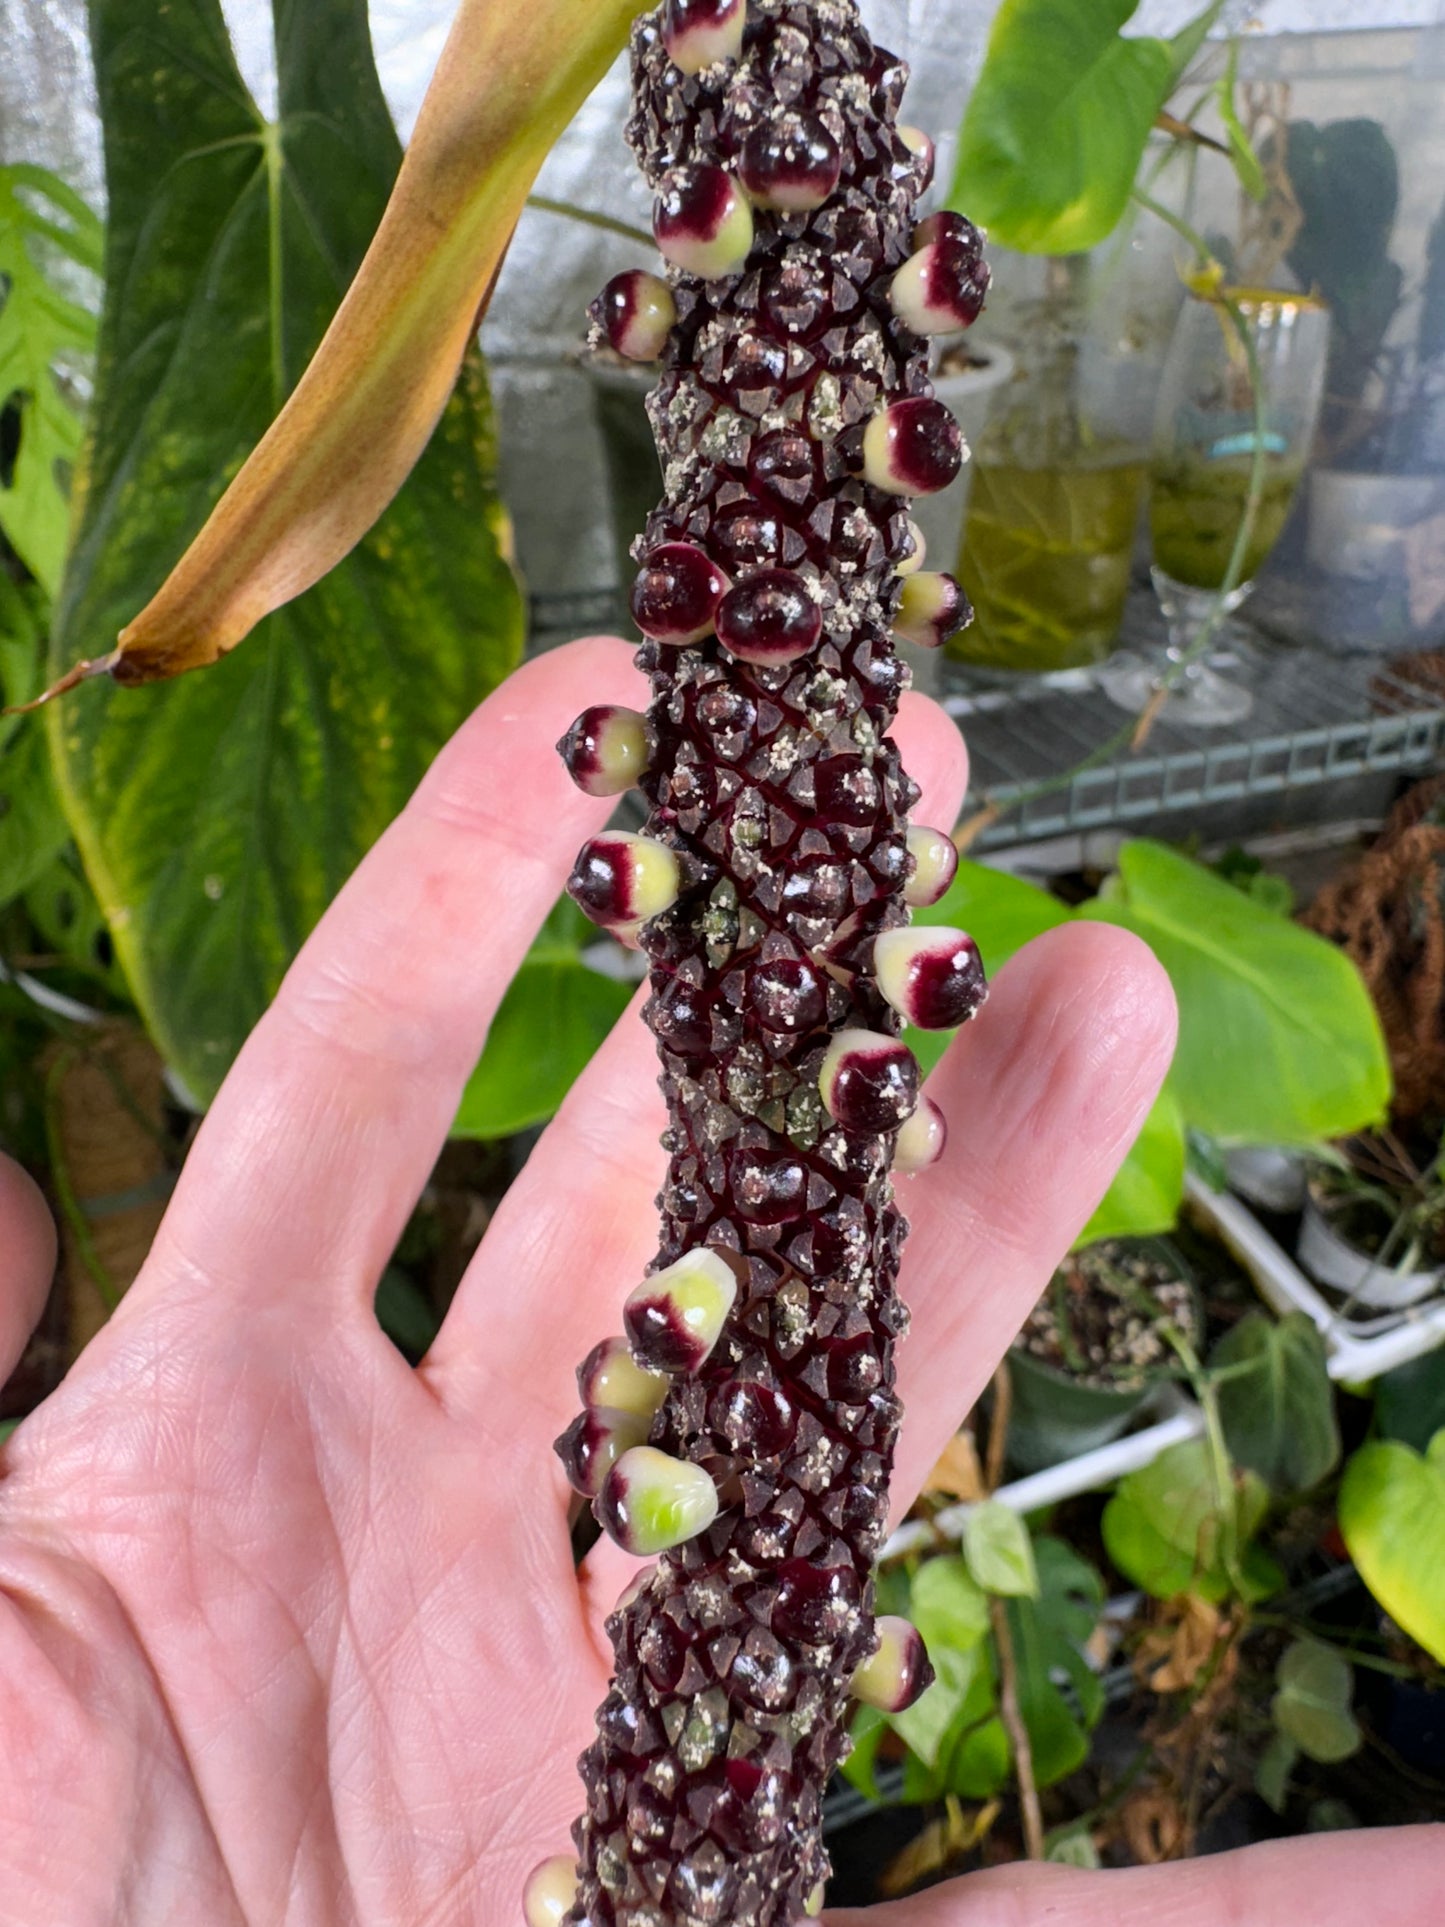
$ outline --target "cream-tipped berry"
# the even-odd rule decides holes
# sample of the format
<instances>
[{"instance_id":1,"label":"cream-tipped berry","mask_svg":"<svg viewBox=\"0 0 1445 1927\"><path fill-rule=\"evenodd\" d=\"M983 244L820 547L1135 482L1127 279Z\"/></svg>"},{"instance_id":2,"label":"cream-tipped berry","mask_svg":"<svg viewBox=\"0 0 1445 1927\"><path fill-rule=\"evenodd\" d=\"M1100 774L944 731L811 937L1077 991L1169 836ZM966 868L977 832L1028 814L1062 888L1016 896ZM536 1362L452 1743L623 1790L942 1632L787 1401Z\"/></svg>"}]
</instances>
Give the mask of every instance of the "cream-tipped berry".
<instances>
[{"instance_id":1,"label":"cream-tipped berry","mask_svg":"<svg viewBox=\"0 0 1445 1927\"><path fill-rule=\"evenodd\" d=\"M664 1374L643 1368L635 1360L627 1340L620 1336L600 1341L577 1371L578 1389L584 1404L590 1407L603 1407L651 1418L660 1407L667 1393L669 1381Z\"/></svg>"},{"instance_id":2,"label":"cream-tipped berry","mask_svg":"<svg viewBox=\"0 0 1445 1927\"><path fill-rule=\"evenodd\" d=\"M898 137L916 163L916 190L921 193L931 184L934 175L936 160L936 148L933 139L923 130L911 125L899 124L896 130Z\"/></svg>"},{"instance_id":3,"label":"cream-tipped berry","mask_svg":"<svg viewBox=\"0 0 1445 1927\"><path fill-rule=\"evenodd\" d=\"M754 243L753 215L747 198L727 170L707 163L676 167L666 178L654 202L653 228L657 243L666 260L706 281L732 274L743 265Z\"/></svg>"},{"instance_id":4,"label":"cream-tipped berry","mask_svg":"<svg viewBox=\"0 0 1445 1927\"><path fill-rule=\"evenodd\" d=\"M940 210L928 216L915 227L912 238L912 248L917 251L939 242L945 242L977 260L982 260L983 242L980 232L974 224L962 215L950 210Z\"/></svg>"},{"instance_id":5,"label":"cream-tipped berry","mask_svg":"<svg viewBox=\"0 0 1445 1927\"><path fill-rule=\"evenodd\" d=\"M597 1515L606 1532L626 1551L646 1556L664 1552L691 1539L711 1525L719 1510L718 1490L706 1469L642 1444L622 1454L609 1473L596 1504Z\"/></svg>"},{"instance_id":6,"label":"cream-tipped berry","mask_svg":"<svg viewBox=\"0 0 1445 1927\"><path fill-rule=\"evenodd\" d=\"M974 1015L986 997L986 983L977 946L964 932L942 927L888 929L876 938L873 950L873 967L879 993L907 1022L923 1030L953 1029Z\"/></svg>"},{"instance_id":7,"label":"cream-tipped berry","mask_svg":"<svg viewBox=\"0 0 1445 1927\"><path fill-rule=\"evenodd\" d=\"M894 1149L893 1169L896 1175L909 1175L928 1168L941 1158L946 1147L948 1131L943 1111L926 1095L921 1095L917 1109L899 1130Z\"/></svg>"},{"instance_id":8,"label":"cream-tipped berry","mask_svg":"<svg viewBox=\"0 0 1445 1927\"><path fill-rule=\"evenodd\" d=\"M572 1909L578 1886L576 1860L570 1855L549 1858L533 1869L523 1886L522 1907L526 1927L560 1927Z\"/></svg>"},{"instance_id":9,"label":"cream-tipped berry","mask_svg":"<svg viewBox=\"0 0 1445 1927\"><path fill-rule=\"evenodd\" d=\"M882 1616L875 1622L879 1648L855 1671L849 1689L856 1700L889 1713L900 1713L915 1703L935 1678L921 1634L908 1620L894 1616Z\"/></svg>"},{"instance_id":10,"label":"cream-tipped berry","mask_svg":"<svg viewBox=\"0 0 1445 1927\"><path fill-rule=\"evenodd\" d=\"M780 212L804 212L819 208L831 198L839 183L842 161L838 143L821 121L801 115L789 115L753 128L743 143L738 165L739 180L755 205Z\"/></svg>"},{"instance_id":11,"label":"cream-tipped berry","mask_svg":"<svg viewBox=\"0 0 1445 1927\"><path fill-rule=\"evenodd\" d=\"M923 570L904 578L893 626L895 636L922 648L938 648L968 624L974 612L957 580L951 574Z\"/></svg>"},{"instance_id":12,"label":"cream-tipped berry","mask_svg":"<svg viewBox=\"0 0 1445 1927\"><path fill-rule=\"evenodd\" d=\"M897 272L890 287L890 303L897 317L917 333L930 336L958 332L970 326L983 308L990 277L988 267L979 256L944 238L921 247Z\"/></svg>"},{"instance_id":13,"label":"cream-tipped berry","mask_svg":"<svg viewBox=\"0 0 1445 1927\"><path fill-rule=\"evenodd\" d=\"M588 1406L556 1441L554 1446L570 1485L581 1495L595 1499L617 1458L624 1452L647 1441L651 1419L628 1411Z\"/></svg>"},{"instance_id":14,"label":"cream-tipped berry","mask_svg":"<svg viewBox=\"0 0 1445 1927\"><path fill-rule=\"evenodd\" d=\"M929 827L911 825L907 834L907 848L914 867L904 886L904 900L912 907L928 907L939 901L947 892L957 873L959 859L957 850L951 838L943 831Z\"/></svg>"},{"instance_id":15,"label":"cream-tipped berry","mask_svg":"<svg viewBox=\"0 0 1445 1927\"><path fill-rule=\"evenodd\" d=\"M663 43L673 63L685 74L697 74L721 60L734 59L741 52L747 12L746 0L667 0L662 10Z\"/></svg>"},{"instance_id":16,"label":"cream-tipped berry","mask_svg":"<svg viewBox=\"0 0 1445 1927\"><path fill-rule=\"evenodd\" d=\"M816 1918L822 1915L826 1896L826 1883L820 1880L812 1888L804 1904L804 1913L807 1918Z\"/></svg>"},{"instance_id":17,"label":"cream-tipped berry","mask_svg":"<svg viewBox=\"0 0 1445 1927\"><path fill-rule=\"evenodd\" d=\"M901 577L906 578L915 575L923 568L927 553L927 543L922 529L916 521L909 517L907 525L908 534L912 545L908 553L896 566L896 573Z\"/></svg>"},{"instance_id":18,"label":"cream-tipped berry","mask_svg":"<svg viewBox=\"0 0 1445 1927\"><path fill-rule=\"evenodd\" d=\"M957 422L948 409L934 398L915 396L892 402L877 412L869 421L863 437L863 475L870 484L888 494L921 495L939 492L953 482L962 464L966 448Z\"/></svg>"},{"instance_id":19,"label":"cream-tipped berry","mask_svg":"<svg viewBox=\"0 0 1445 1927\"><path fill-rule=\"evenodd\" d=\"M645 270L628 270L612 278L592 305L591 313L613 351L627 359L648 363L660 359L678 315L668 282Z\"/></svg>"},{"instance_id":20,"label":"cream-tipped berry","mask_svg":"<svg viewBox=\"0 0 1445 1927\"><path fill-rule=\"evenodd\" d=\"M678 896L681 878L677 859L671 850L651 837L623 831L608 831L587 841L579 854L567 885L568 893L590 919L604 928L619 930L628 925L646 921L669 909Z\"/></svg>"},{"instance_id":21,"label":"cream-tipped berry","mask_svg":"<svg viewBox=\"0 0 1445 1927\"><path fill-rule=\"evenodd\" d=\"M727 578L704 550L689 542L668 542L649 551L631 592L630 607L640 632L652 640L674 646L685 646L700 640L712 631L718 607L729 586Z\"/></svg>"},{"instance_id":22,"label":"cream-tipped berry","mask_svg":"<svg viewBox=\"0 0 1445 1927\"><path fill-rule=\"evenodd\" d=\"M654 1372L692 1374L698 1371L714 1350L737 1294L736 1261L731 1262L714 1248L697 1247L649 1277L631 1293L624 1308L624 1323L636 1357Z\"/></svg>"},{"instance_id":23,"label":"cream-tipped berry","mask_svg":"<svg viewBox=\"0 0 1445 1927\"><path fill-rule=\"evenodd\" d=\"M809 653L818 643L822 626L821 608L809 593L807 581L791 569L759 569L729 590L718 607L715 624L719 642L733 655L748 662L766 665L789 662Z\"/></svg>"},{"instance_id":24,"label":"cream-tipped berry","mask_svg":"<svg viewBox=\"0 0 1445 1927\"><path fill-rule=\"evenodd\" d=\"M919 1095L919 1067L911 1050L893 1036L860 1028L838 1031L826 1051L819 1071L819 1088L824 1106L830 1116L847 1130L876 1134L896 1130L915 1109Z\"/></svg>"},{"instance_id":25,"label":"cream-tipped berry","mask_svg":"<svg viewBox=\"0 0 1445 1927\"><path fill-rule=\"evenodd\" d=\"M621 705L597 705L582 712L557 747L576 786L589 795L603 797L620 794L635 786L648 769L653 744L650 727L644 715Z\"/></svg>"}]
</instances>

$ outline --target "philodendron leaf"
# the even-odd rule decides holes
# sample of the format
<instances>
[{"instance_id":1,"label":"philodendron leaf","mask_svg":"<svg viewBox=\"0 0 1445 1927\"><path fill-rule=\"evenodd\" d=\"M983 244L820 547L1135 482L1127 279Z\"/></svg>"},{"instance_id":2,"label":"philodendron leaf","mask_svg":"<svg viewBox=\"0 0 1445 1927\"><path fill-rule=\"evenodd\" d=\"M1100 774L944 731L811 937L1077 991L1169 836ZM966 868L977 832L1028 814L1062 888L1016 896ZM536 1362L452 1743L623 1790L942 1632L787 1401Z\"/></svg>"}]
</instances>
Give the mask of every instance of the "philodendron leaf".
<instances>
[{"instance_id":1,"label":"philodendron leaf","mask_svg":"<svg viewBox=\"0 0 1445 1927\"><path fill-rule=\"evenodd\" d=\"M1255 1474L1245 1471L1221 1490L1207 1444L1199 1439L1172 1446L1150 1464L1126 1477L1106 1505L1102 1521L1105 1547L1118 1570L1157 1598L1166 1599L1191 1591L1216 1604L1237 1591L1249 1601L1265 1597L1283 1581L1276 1565L1249 1542L1263 1520L1268 1501L1267 1490Z\"/></svg>"},{"instance_id":2,"label":"philodendron leaf","mask_svg":"<svg viewBox=\"0 0 1445 1927\"><path fill-rule=\"evenodd\" d=\"M1302 1145L1349 1133L1381 1119L1389 1099L1390 1071L1379 1022L1358 970L1339 949L1255 902L1198 864L1159 843L1139 839L1122 846L1117 877L1081 914L1130 928L1148 942L1172 979L1180 1012L1179 1043L1169 1080L1190 1125L1220 1140Z\"/></svg>"},{"instance_id":3,"label":"philodendron leaf","mask_svg":"<svg viewBox=\"0 0 1445 1927\"><path fill-rule=\"evenodd\" d=\"M205 674L150 693L101 685L49 714L62 797L136 998L161 1047L195 1097L209 1097L298 946L360 856L405 800L439 745L519 657L521 599L499 551L491 414L480 363L473 357L415 476L374 532L317 590L270 619L252 646ZM276 0L280 122L264 121L238 75L217 0L92 0L91 16L109 184L107 287L91 427L81 481L84 515L56 619L52 668L98 653L163 578L287 397L322 335L384 209L400 156L372 63L364 0ZM296 467L261 517L276 536L307 488L317 528L335 526L313 450L295 449ZM359 475L380 458L357 416L358 396L335 394L329 445ZM225 608L248 540L239 531L237 556L218 557L206 607ZM399 378L384 329L361 388Z\"/></svg>"},{"instance_id":4,"label":"philodendron leaf","mask_svg":"<svg viewBox=\"0 0 1445 1927\"><path fill-rule=\"evenodd\" d=\"M1423 1455L1395 1441L1370 1442L1354 1454L1346 1468L1339 1495L1339 1525L1352 1559L1373 1595L1397 1623L1435 1659L1445 1663L1445 1432L1437 1431Z\"/></svg>"},{"instance_id":5,"label":"philodendron leaf","mask_svg":"<svg viewBox=\"0 0 1445 1927\"><path fill-rule=\"evenodd\" d=\"M1354 1683L1352 1666L1340 1652L1313 1639L1295 1639L1282 1655L1276 1673L1278 1688L1270 1705L1277 1729L1300 1753L1325 1764L1341 1762L1357 1751L1362 1741L1361 1730L1351 1710Z\"/></svg>"},{"instance_id":6,"label":"philodendron leaf","mask_svg":"<svg viewBox=\"0 0 1445 1927\"><path fill-rule=\"evenodd\" d=\"M0 530L49 596L58 588L69 526L68 480L81 446L81 420L75 398L65 385L65 375L89 357L97 334L94 315L59 288L42 251L47 248L90 272L100 271L101 227L98 218L64 182L38 165L14 164L0 167L0 408L15 407L18 439L0 487ZM10 703L30 699L31 690L22 697L7 695Z\"/></svg>"},{"instance_id":7,"label":"philodendron leaf","mask_svg":"<svg viewBox=\"0 0 1445 1927\"><path fill-rule=\"evenodd\" d=\"M1334 1467L1340 1455L1340 1441L1323 1340L1316 1326L1303 1311L1292 1313L1275 1322L1260 1311L1250 1311L1219 1341L1210 1363L1225 1370L1216 1389L1220 1416L1231 1457L1263 1478L1274 1491L1284 1494L1299 1492L1317 1483Z\"/></svg>"},{"instance_id":8,"label":"philodendron leaf","mask_svg":"<svg viewBox=\"0 0 1445 1927\"><path fill-rule=\"evenodd\" d=\"M1019 1514L998 1501L990 1501L974 1507L966 1517L963 1533L963 1552L968 1571L976 1583L987 1592L1009 1597L1034 1596L1038 1593L1038 1575L1028 1529Z\"/></svg>"},{"instance_id":9,"label":"philodendron leaf","mask_svg":"<svg viewBox=\"0 0 1445 1927\"><path fill-rule=\"evenodd\" d=\"M1005 0L994 19L984 64L965 111L949 203L986 227L995 241L1029 253L1066 254L1091 249L1111 232L1124 212L1153 124L1221 8L1212 4L1171 40L1142 36L1124 38L1121 31L1135 13L1138 0Z\"/></svg>"},{"instance_id":10,"label":"philodendron leaf","mask_svg":"<svg viewBox=\"0 0 1445 1927\"><path fill-rule=\"evenodd\" d=\"M532 181L555 140L625 42L636 0L530 0L524 5L462 0L399 173L371 66L364 0L276 0L281 124L266 128L246 97L224 38L218 0L90 0L104 96L133 91L143 75L182 74L183 121L179 131L153 115L159 152L145 146L144 113L128 128L133 171L147 170L157 200L184 208L185 251L171 258L149 241L143 292L160 304L207 269L224 308L240 279L267 279L264 263L248 262L251 194L285 227L319 219L309 280L326 285L325 315L276 313L271 376L252 392L218 363L216 415L224 395L245 406L244 432L222 473L205 469L194 500L210 511L219 479L231 486L188 547L168 551L169 574L131 583L152 598L141 611L117 601L84 639L97 654L84 671L129 683L165 678L217 661L261 620L331 571L377 521L422 453L453 388ZM215 126L217 145L201 156L198 121ZM342 203L360 235L333 227ZM164 360L153 347L140 363L149 376ZM106 113L111 172L116 169L114 122ZM186 163L184 175L169 176L160 156Z\"/></svg>"}]
</instances>

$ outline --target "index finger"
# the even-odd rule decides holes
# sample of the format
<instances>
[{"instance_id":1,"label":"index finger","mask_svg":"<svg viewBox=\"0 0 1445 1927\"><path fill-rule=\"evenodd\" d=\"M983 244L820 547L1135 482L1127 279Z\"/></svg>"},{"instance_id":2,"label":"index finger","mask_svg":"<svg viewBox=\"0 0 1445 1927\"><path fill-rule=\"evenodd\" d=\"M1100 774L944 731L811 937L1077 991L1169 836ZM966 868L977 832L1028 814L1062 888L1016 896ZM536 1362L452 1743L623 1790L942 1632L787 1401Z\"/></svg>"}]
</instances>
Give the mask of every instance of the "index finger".
<instances>
[{"instance_id":1,"label":"index finger","mask_svg":"<svg viewBox=\"0 0 1445 1927\"><path fill-rule=\"evenodd\" d=\"M561 886L579 844L604 823L613 805L575 788L553 746L579 710L593 703L640 703L646 688L622 640L594 638L551 651L522 667L492 695L442 751L407 806L360 865L305 946L243 1050L203 1126L157 1241L155 1258L135 1302L180 1267L248 1292L305 1297L296 1287L322 1278L341 1279L356 1302L365 1304L446 1138L498 1005Z\"/></svg>"}]
</instances>

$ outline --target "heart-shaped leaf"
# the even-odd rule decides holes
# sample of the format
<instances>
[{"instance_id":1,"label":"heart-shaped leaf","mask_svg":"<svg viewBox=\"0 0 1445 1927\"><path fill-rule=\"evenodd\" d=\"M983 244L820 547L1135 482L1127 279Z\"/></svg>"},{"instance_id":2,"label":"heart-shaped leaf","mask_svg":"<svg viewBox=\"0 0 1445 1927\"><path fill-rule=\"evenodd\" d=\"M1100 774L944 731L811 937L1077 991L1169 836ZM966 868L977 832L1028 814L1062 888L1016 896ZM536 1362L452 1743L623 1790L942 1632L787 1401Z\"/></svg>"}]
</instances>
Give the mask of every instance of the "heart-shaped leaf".
<instances>
[{"instance_id":1,"label":"heart-shaped leaf","mask_svg":"<svg viewBox=\"0 0 1445 1927\"><path fill-rule=\"evenodd\" d=\"M1236 1592L1248 1600L1265 1597L1283 1582L1278 1567L1250 1542L1263 1519L1269 1497L1261 1479L1247 1471L1222 1486L1207 1443L1194 1439L1169 1448L1148 1466L1126 1476L1105 1507L1102 1522L1105 1547L1120 1572L1157 1598L1168 1599L1189 1591L1217 1604Z\"/></svg>"},{"instance_id":2,"label":"heart-shaped leaf","mask_svg":"<svg viewBox=\"0 0 1445 1927\"><path fill-rule=\"evenodd\" d=\"M1362 1732L1351 1710L1354 1684L1353 1669L1344 1655L1314 1639L1296 1639L1285 1649L1276 1671L1278 1687L1270 1706L1277 1728L1299 1752L1321 1763L1335 1763L1350 1757L1362 1745Z\"/></svg>"},{"instance_id":3,"label":"heart-shaped leaf","mask_svg":"<svg viewBox=\"0 0 1445 1927\"><path fill-rule=\"evenodd\" d=\"M1259 1475L1276 1492L1293 1494L1315 1484L1333 1468L1340 1455L1340 1441L1323 1340L1315 1324L1301 1311L1274 1322L1259 1311L1251 1311L1223 1337L1213 1353L1212 1364L1225 1369L1217 1388L1220 1417L1232 1457Z\"/></svg>"},{"instance_id":4,"label":"heart-shaped leaf","mask_svg":"<svg viewBox=\"0 0 1445 1927\"><path fill-rule=\"evenodd\" d=\"M964 1522L963 1549L968 1571L977 1584L987 1592L1010 1597L1037 1595L1039 1580L1027 1526L1017 1512L996 1500L974 1506Z\"/></svg>"},{"instance_id":5,"label":"heart-shaped leaf","mask_svg":"<svg viewBox=\"0 0 1445 1927\"><path fill-rule=\"evenodd\" d=\"M144 694L102 683L49 714L61 794L135 995L156 1040L194 1095L207 1099L329 898L410 793L438 746L519 657L521 598L499 551L491 417L482 368L474 356L414 478L372 534L317 590L270 619L251 646L204 675ZM364 0L276 0L280 116L265 122L241 83L217 0L92 0L91 19L110 185L106 291L91 429L80 486L85 514L55 621L54 669L102 650L185 549L305 368L379 221L401 156L372 65ZM272 542L308 501L311 553L336 531L328 478L313 449L298 448L273 500L255 509ZM397 379L392 343L378 336L377 359L326 429L331 462L363 476L380 458L357 413L360 389ZM211 555L216 580L196 591L212 618L234 601L256 558L238 529L236 554ZM303 586L292 556L287 594Z\"/></svg>"},{"instance_id":6,"label":"heart-shaped leaf","mask_svg":"<svg viewBox=\"0 0 1445 1927\"><path fill-rule=\"evenodd\" d=\"M1371 1442L1356 1452L1348 1463L1339 1495L1339 1524L1349 1552L1372 1594L1397 1623L1438 1661L1445 1662L1445 1432L1437 1432L1423 1455L1396 1441Z\"/></svg>"}]
</instances>

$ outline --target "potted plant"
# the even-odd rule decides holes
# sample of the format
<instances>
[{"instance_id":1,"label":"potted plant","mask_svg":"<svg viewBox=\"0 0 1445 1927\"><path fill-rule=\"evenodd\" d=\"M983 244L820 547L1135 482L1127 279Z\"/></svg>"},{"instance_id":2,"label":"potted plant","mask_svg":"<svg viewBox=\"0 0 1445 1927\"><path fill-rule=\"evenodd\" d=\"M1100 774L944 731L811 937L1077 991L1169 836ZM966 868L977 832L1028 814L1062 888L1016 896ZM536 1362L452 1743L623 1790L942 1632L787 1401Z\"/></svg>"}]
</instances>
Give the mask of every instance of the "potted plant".
<instances>
[{"instance_id":1,"label":"potted plant","mask_svg":"<svg viewBox=\"0 0 1445 1927\"><path fill-rule=\"evenodd\" d=\"M1445 1147L1438 1145L1420 1162L1393 1132L1383 1131L1346 1139L1335 1158L1313 1163L1296 1252L1301 1263L1316 1281L1376 1310L1396 1310L1412 1304L1438 1289L1445 1275Z\"/></svg>"},{"instance_id":2,"label":"potted plant","mask_svg":"<svg viewBox=\"0 0 1445 1927\"><path fill-rule=\"evenodd\" d=\"M1126 1430L1162 1383L1174 1376L1177 1359L1167 1328L1198 1346L1203 1322L1197 1293L1181 1253L1164 1239L1105 1239L1073 1253L1058 1270L1017 1337L1009 1355L1010 1399L1008 1458L1020 1472L1032 1472L1110 1442Z\"/></svg>"}]
</instances>

